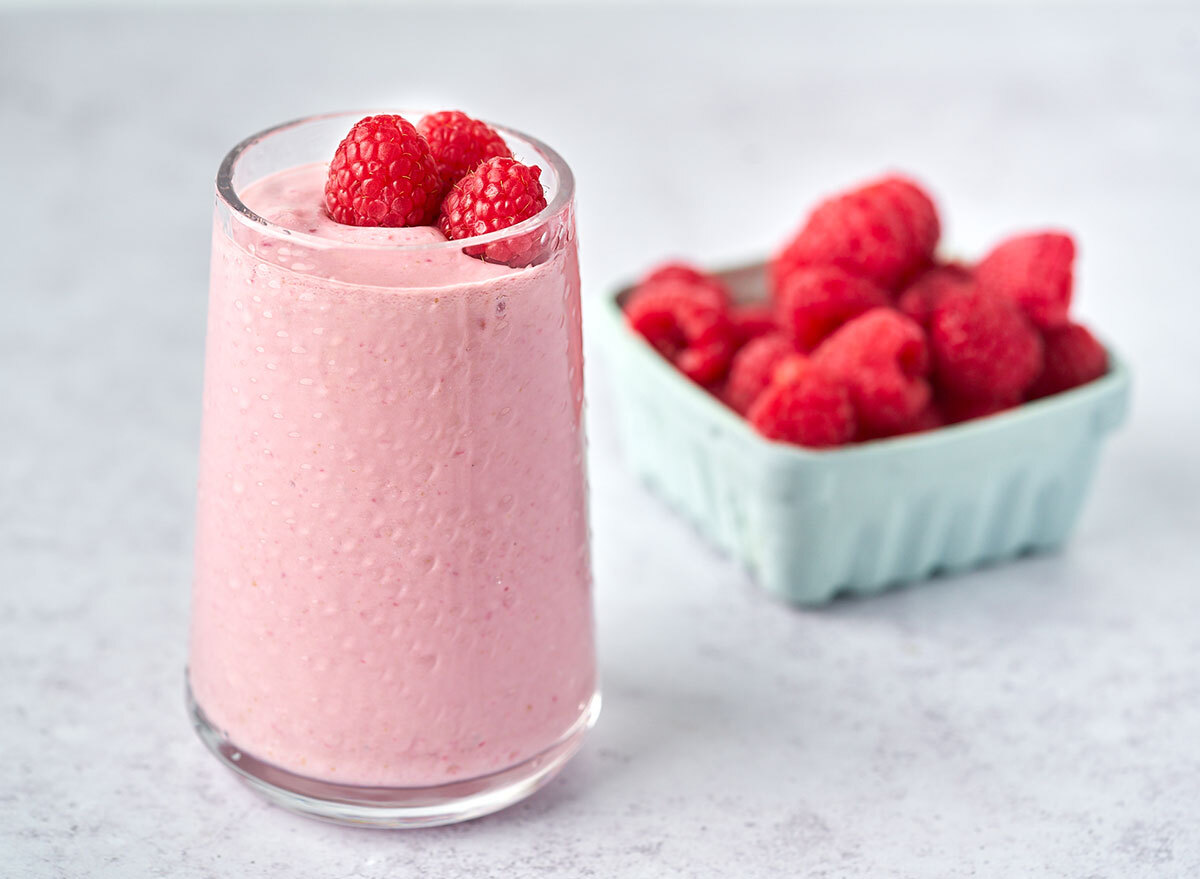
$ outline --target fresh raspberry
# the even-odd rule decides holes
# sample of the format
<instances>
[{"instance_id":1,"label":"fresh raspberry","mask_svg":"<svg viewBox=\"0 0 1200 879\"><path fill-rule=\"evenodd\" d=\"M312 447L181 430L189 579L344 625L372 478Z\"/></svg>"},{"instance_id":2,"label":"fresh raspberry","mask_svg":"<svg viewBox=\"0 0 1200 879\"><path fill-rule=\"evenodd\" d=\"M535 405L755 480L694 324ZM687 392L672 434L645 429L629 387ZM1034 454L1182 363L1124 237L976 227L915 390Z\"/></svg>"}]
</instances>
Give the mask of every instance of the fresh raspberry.
<instances>
[{"instance_id":1,"label":"fresh raspberry","mask_svg":"<svg viewBox=\"0 0 1200 879\"><path fill-rule=\"evenodd\" d=\"M692 283L701 283L709 280L709 275L701 270L685 262L668 262L660 265L651 270L642 278L641 283L646 284L664 280L673 281L682 281Z\"/></svg>"},{"instance_id":2,"label":"fresh raspberry","mask_svg":"<svg viewBox=\"0 0 1200 879\"><path fill-rule=\"evenodd\" d=\"M646 274L640 282L640 286L663 280L680 281L690 284L709 287L720 295L722 300L728 304L731 300L728 289L718 278L685 262L668 262L660 265Z\"/></svg>"},{"instance_id":3,"label":"fresh raspberry","mask_svg":"<svg viewBox=\"0 0 1200 879\"><path fill-rule=\"evenodd\" d=\"M666 280L638 286L625 306L626 317L631 327L642 335L688 377L702 385L709 385L719 381L725 374L735 349L734 332L724 303L710 288L681 281Z\"/></svg>"},{"instance_id":4,"label":"fresh raspberry","mask_svg":"<svg viewBox=\"0 0 1200 879\"><path fill-rule=\"evenodd\" d=\"M540 180L541 167L523 165L508 157L494 157L484 161L474 170L457 181L443 201L438 226L448 239L462 239L485 234L507 228L535 216L546 207L547 203ZM517 266L530 264L536 260L541 242L536 231L480 246L467 248L466 252L473 256L483 256L489 261Z\"/></svg>"},{"instance_id":5,"label":"fresh raspberry","mask_svg":"<svg viewBox=\"0 0 1200 879\"><path fill-rule=\"evenodd\" d=\"M444 111L424 116L416 128L426 139L445 187L449 187L479 166L484 160L495 157L512 157L511 151L501 136L484 122L476 120L459 111Z\"/></svg>"},{"instance_id":6,"label":"fresh raspberry","mask_svg":"<svg viewBox=\"0 0 1200 879\"><path fill-rule=\"evenodd\" d=\"M883 179L878 185L881 198L891 204L894 210L901 215L912 238L912 247L917 251L928 255L922 264L934 253L940 237L941 228L936 206L929 195L914 181L898 176Z\"/></svg>"},{"instance_id":7,"label":"fresh raspberry","mask_svg":"<svg viewBox=\"0 0 1200 879\"><path fill-rule=\"evenodd\" d=\"M960 264L940 264L927 269L903 290L897 301L897 308L924 328L928 327L930 317L934 309L946 295L969 288L974 282L970 270Z\"/></svg>"},{"instance_id":8,"label":"fresh raspberry","mask_svg":"<svg viewBox=\"0 0 1200 879\"><path fill-rule=\"evenodd\" d=\"M890 300L885 292L869 281L848 274L840 269L830 266L800 267L784 278L775 298L779 326L790 333L801 350L812 351L828 336L846 322L873 308L888 305Z\"/></svg>"},{"instance_id":9,"label":"fresh raspberry","mask_svg":"<svg viewBox=\"0 0 1200 879\"><path fill-rule=\"evenodd\" d=\"M797 352L790 338L782 333L775 332L756 338L744 345L733 357L723 397L731 408L744 414L762 391L770 385L776 368L785 358Z\"/></svg>"},{"instance_id":10,"label":"fresh raspberry","mask_svg":"<svg viewBox=\"0 0 1200 879\"><path fill-rule=\"evenodd\" d=\"M1063 326L1068 322L1068 313L1072 295L1072 267L1075 254L1075 243L1068 234L1047 232L1018 236L1004 241L990 252L977 266L975 274L980 285L1005 295L1017 303L1036 326L1045 329Z\"/></svg>"},{"instance_id":11,"label":"fresh raspberry","mask_svg":"<svg viewBox=\"0 0 1200 879\"><path fill-rule=\"evenodd\" d=\"M779 291L786 276L801 266L831 265L868 280L889 291L930 263L940 228L933 202L919 187L904 178L890 177L826 200L817 206L801 229L772 262L771 273L773 290Z\"/></svg>"},{"instance_id":12,"label":"fresh raspberry","mask_svg":"<svg viewBox=\"0 0 1200 879\"><path fill-rule=\"evenodd\" d=\"M920 412L902 433L908 434L925 432L937 429L947 424L946 416L942 409L935 401L931 400L929 404Z\"/></svg>"},{"instance_id":13,"label":"fresh raspberry","mask_svg":"<svg viewBox=\"0 0 1200 879\"><path fill-rule=\"evenodd\" d=\"M636 298L646 289L665 285L673 288L677 297L688 298L705 303L711 308L724 314L726 319L732 322L731 301L728 289L714 276L708 274L688 264L680 262L669 262L661 265L647 273L636 286L633 294ZM740 344L735 337L735 345Z\"/></svg>"},{"instance_id":14,"label":"fresh raspberry","mask_svg":"<svg viewBox=\"0 0 1200 879\"><path fill-rule=\"evenodd\" d=\"M659 265L645 274L641 280L640 284L647 284L659 281L682 281L690 283L718 283L715 278L706 272L688 263L680 261L671 261Z\"/></svg>"},{"instance_id":15,"label":"fresh raspberry","mask_svg":"<svg viewBox=\"0 0 1200 879\"><path fill-rule=\"evenodd\" d=\"M753 339L776 330L770 304L734 304L729 289L719 278L688 263L680 261L671 261L658 266L646 274L639 283L639 287L647 286L660 281L671 281L709 290L727 310L729 319L734 329L735 343L740 346Z\"/></svg>"},{"instance_id":16,"label":"fresh raspberry","mask_svg":"<svg viewBox=\"0 0 1200 879\"><path fill-rule=\"evenodd\" d=\"M806 372L813 368L812 360L806 353L796 352L787 356L776 365L772 377L772 382L794 383Z\"/></svg>"},{"instance_id":17,"label":"fresh raspberry","mask_svg":"<svg viewBox=\"0 0 1200 879\"><path fill-rule=\"evenodd\" d=\"M872 202L858 190L819 204L805 225L773 263L773 291L779 293L788 275L800 268L816 266L834 266L852 274L889 287L903 271L905 231L892 210L872 211Z\"/></svg>"},{"instance_id":18,"label":"fresh raspberry","mask_svg":"<svg viewBox=\"0 0 1200 879\"><path fill-rule=\"evenodd\" d=\"M1094 380L1104 375L1108 368L1108 356L1105 349L1086 328L1078 324L1067 324L1066 326L1044 331L1043 336L1045 355L1042 373L1028 390L1027 397L1033 399L1061 392Z\"/></svg>"},{"instance_id":19,"label":"fresh raspberry","mask_svg":"<svg viewBox=\"0 0 1200 879\"><path fill-rule=\"evenodd\" d=\"M849 393L844 384L821 369L815 368L809 360L801 355L793 355L777 366L772 383L759 395L747 413L748 422L766 438L817 448L842 445L853 439L856 431L855 416Z\"/></svg>"},{"instance_id":20,"label":"fresh raspberry","mask_svg":"<svg viewBox=\"0 0 1200 879\"><path fill-rule=\"evenodd\" d=\"M349 225L394 227L428 225L437 213L443 185L427 142L407 120L397 115L378 115L365 118L355 125L337 147L329 170L324 197L326 210L336 222Z\"/></svg>"},{"instance_id":21,"label":"fresh raspberry","mask_svg":"<svg viewBox=\"0 0 1200 879\"><path fill-rule=\"evenodd\" d=\"M928 405L933 394L926 378L931 364L924 334L916 322L889 308L876 308L850 321L831 335L814 353L812 362L847 384L854 406L862 438L887 436L907 430Z\"/></svg>"},{"instance_id":22,"label":"fresh raspberry","mask_svg":"<svg viewBox=\"0 0 1200 879\"><path fill-rule=\"evenodd\" d=\"M735 334L739 345L745 344L754 339L773 333L778 329L774 317L774 310L770 304L753 303L732 306L730 310L730 319L734 327Z\"/></svg>"},{"instance_id":23,"label":"fresh raspberry","mask_svg":"<svg viewBox=\"0 0 1200 879\"><path fill-rule=\"evenodd\" d=\"M986 401L1017 399L1041 372L1043 359L1042 344L1036 331L1019 309L1010 300L980 288L970 288L945 297L932 312L929 324L929 337L939 383L950 395L967 400Z\"/></svg>"},{"instance_id":24,"label":"fresh raspberry","mask_svg":"<svg viewBox=\"0 0 1200 879\"><path fill-rule=\"evenodd\" d=\"M977 399L973 400L947 396L942 399L941 409L944 415L944 424L954 424L985 417L1005 411L1019 405L1022 400L1018 397L1011 397L996 399Z\"/></svg>"}]
</instances>

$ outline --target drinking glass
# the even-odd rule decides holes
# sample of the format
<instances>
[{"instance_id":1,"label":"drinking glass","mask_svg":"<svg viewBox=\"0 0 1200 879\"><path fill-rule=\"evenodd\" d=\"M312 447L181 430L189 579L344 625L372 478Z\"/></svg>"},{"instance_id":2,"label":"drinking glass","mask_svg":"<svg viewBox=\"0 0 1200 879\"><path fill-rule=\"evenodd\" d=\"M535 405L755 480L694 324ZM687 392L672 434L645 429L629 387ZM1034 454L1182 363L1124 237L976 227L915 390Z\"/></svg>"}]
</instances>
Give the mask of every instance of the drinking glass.
<instances>
[{"instance_id":1,"label":"drinking glass","mask_svg":"<svg viewBox=\"0 0 1200 879\"><path fill-rule=\"evenodd\" d=\"M339 822L390 827L444 824L495 811L528 795L551 778L576 751L598 712L586 502L579 280L572 173L557 153L533 138L497 125L518 160L540 165L548 204L538 215L507 230L451 242L432 230L339 227L321 213L319 185L340 138L365 113L338 113L289 122L247 138L225 157L217 177L204 385L187 700L196 730L213 753L261 794L292 810Z\"/></svg>"}]
</instances>

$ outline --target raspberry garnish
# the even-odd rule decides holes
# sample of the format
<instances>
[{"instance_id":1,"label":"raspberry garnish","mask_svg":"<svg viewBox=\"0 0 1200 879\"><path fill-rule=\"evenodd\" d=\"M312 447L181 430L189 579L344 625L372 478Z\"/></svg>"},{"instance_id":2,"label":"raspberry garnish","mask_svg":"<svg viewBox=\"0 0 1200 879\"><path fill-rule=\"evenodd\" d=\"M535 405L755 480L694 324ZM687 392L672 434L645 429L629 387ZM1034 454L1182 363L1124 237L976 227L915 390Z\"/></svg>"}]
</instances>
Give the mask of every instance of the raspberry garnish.
<instances>
[{"instance_id":1,"label":"raspberry garnish","mask_svg":"<svg viewBox=\"0 0 1200 879\"><path fill-rule=\"evenodd\" d=\"M507 157L494 157L484 161L474 170L457 181L443 201L438 226L449 239L462 239L485 234L507 228L535 216L546 207L547 203L540 180L541 169L536 166L527 166ZM511 265L528 265L536 260L541 245L540 238L536 231L494 242L485 246L466 248L468 254Z\"/></svg>"},{"instance_id":2,"label":"raspberry garnish","mask_svg":"<svg viewBox=\"0 0 1200 879\"><path fill-rule=\"evenodd\" d=\"M775 298L779 326L790 333L802 351L813 351L825 338L846 322L871 309L889 304L889 299L886 293L869 281L848 274L840 269L830 266L799 267L784 278Z\"/></svg>"},{"instance_id":3,"label":"raspberry garnish","mask_svg":"<svg viewBox=\"0 0 1200 879\"><path fill-rule=\"evenodd\" d=\"M782 333L776 332L755 338L744 345L733 357L723 397L730 407L743 414L748 410L758 396L771 384L776 367L786 358L797 353L795 346L789 337Z\"/></svg>"},{"instance_id":4,"label":"raspberry garnish","mask_svg":"<svg viewBox=\"0 0 1200 879\"><path fill-rule=\"evenodd\" d=\"M1018 399L1040 373L1043 362L1042 343L1036 331L1018 307L1009 299L981 288L972 288L945 297L932 312L929 325L929 337L939 383L951 396L975 401L1005 401Z\"/></svg>"},{"instance_id":5,"label":"raspberry garnish","mask_svg":"<svg viewBox=\"0 0 1200 879\"><path fill-rule=\"evenodd\" d=\"M1047 330L1043 334L1045 356L1043 370L1028 391L1027 396L1031 399L1043 397L1073 388L1101 377L1108 371L1108 356L1105 349L1086 328L1078 324L1068 324L1063 327Z\"/></svg>"},{"instance_id":6,"label":"raspberry garnish","mask_svg":"<svg viewBox=\"0 0 1200 879\"><path fill-rule=\"evenodd\" d=\"M512 153L502 137L486 123L474 119L459 111L443 111L425 116L418 124L418 131L425 137L445 187L449 187L479 166L484 160L495 157L511 157Z\"/></svg>"},{"instance_id":7,"label":"raspberry garnish","mask_svg":"<svg viewBox=\"0 0 1200 879\"><path fill-rule=\"evenodd\" d=\"M733 328L729 320L725 301L708 286L679 280L662 280L638 286L625 305L626 317L630 325L687 376L701 385L710 385L723 378L736 347Z\"/></svg>"},{"instance_id":8,"label":"raspberry garnish","mask_svg":"<svg viewBox=\"0 0 1200 879\"><path fill-rule=\"evenodd\" d=\"M333 220L346 225L394 227L428 225L437 214L442 182L426 141L408 121L397 115L378 115L365 118L355 125L337 147L330 167L325 189L325 208Z\"/></svg>"},{"instance_id":9,"label":"raspberry garnish","mask_svg":"<svg viewBox=\"0 0 1200 879\"><path fill-rule=\"evenodd\" d=\"M1002 294L1016 302L1035 325L1044 329L1062 326L1067 323L1072 293L1072 267L1075 254L1074 241L1068 234L1047 232L1016 236L1005 241L996 247L980 262L975 271L976 279L981 286Z\"/></svg>"},{"instance_id":10,"label":"raspberry garnish","mask_svg":"<svg viewBox=\"0 0 1200 879\"><path fill-rule=\"evenodd\" d=\"M831 265L890 290L917 272L931 260L939 232L936 210L928 196L912 182L900 177L890 177L823 201L810 215L806 223L774 260L771 269L773 288L778 291L787 275L799 267Z\"/></svg>"},{"instance_id":11,"label":"raspberry garnish","mask_svg":"<svg viewBox=\"0 0 1200 879\"><path fill-rule=\"evenodd\" d=\"M759 395L748 411L747 418L754 428L766 438L817 448L837 446L850 442L856 431L854 408L845 385L801 355L792 355L776 367L772 383Z\"/></svg>"}]
</instances>

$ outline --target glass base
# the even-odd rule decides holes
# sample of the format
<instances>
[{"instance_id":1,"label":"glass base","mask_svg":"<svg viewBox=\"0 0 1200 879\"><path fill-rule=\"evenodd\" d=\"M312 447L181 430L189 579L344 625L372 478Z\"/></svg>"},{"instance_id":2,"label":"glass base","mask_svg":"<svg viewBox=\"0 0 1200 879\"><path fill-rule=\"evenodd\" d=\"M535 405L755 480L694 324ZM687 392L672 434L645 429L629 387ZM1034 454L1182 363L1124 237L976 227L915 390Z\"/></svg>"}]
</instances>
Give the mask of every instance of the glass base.
<instances>
[{"instance_id":1,"label":"glass base","mask_svg":"<svg viewBox=\"0 0 1200 879\"><path fill-rule=\"evenodd\" d=\"M330 783L298 775L260 759L240 749L212 725L194 699L188 685L187 704L194 728L203 742L218 759L265 799L293 812L342 825L382 828L416 828L456 823L496 812L529 796L551 780L580 748L583 738L599 716L601 701L598 691L571 729L556 744L523 762L496 773L437 786L406 788L366 787Z\"/></svg>"}]
</instances>

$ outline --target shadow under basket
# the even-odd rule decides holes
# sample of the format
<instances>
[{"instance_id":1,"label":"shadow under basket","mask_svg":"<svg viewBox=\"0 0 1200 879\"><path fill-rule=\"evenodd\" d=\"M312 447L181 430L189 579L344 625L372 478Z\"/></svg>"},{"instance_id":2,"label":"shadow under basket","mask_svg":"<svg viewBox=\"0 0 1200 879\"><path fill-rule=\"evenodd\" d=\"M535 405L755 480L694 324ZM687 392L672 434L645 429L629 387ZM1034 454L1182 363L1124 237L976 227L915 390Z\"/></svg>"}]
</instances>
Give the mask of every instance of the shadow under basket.
<instances>
[{"instance_id":1,"label":"shadow under basket","mask_svg":"<svg viewBox=\"0 0 1200 879\"><path fill-rule=\"evenodd\" d=\"M745 564L768 591L796 604L821 604L842 593L871 594L939 572L959 571L1063 544L1078 519L1104 438L1125 419L1130 383L1128 371L1110 349L1109 373L1091 383L999 414L923 433L817 451L763 439L744 419L682 375L626 324L620 307L631 287L600 299L596 322L611 376L624 455L636 473L671 506L688 518L717 547ZM740 302L766 298L763 264L717 273Z\"/></svg>"}]
</instances>

